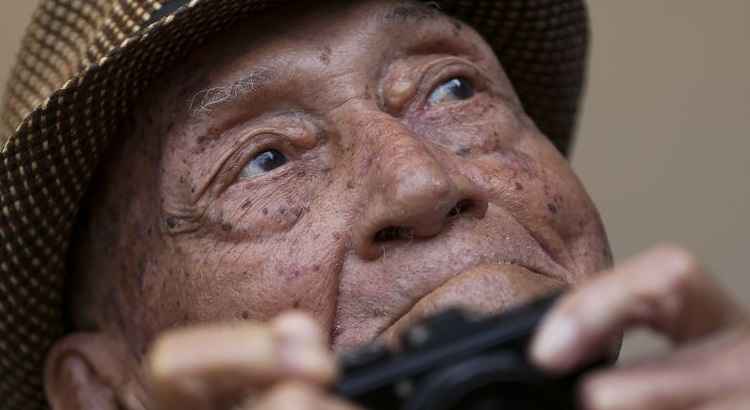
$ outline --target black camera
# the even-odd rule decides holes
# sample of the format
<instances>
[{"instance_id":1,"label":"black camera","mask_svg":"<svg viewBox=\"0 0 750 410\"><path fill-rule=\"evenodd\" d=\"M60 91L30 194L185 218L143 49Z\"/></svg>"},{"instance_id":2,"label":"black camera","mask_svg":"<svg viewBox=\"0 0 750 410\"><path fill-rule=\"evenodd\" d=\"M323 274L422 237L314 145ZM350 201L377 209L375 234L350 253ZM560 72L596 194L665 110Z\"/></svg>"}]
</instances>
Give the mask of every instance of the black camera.
<instances>
[{"instance_id":1,"label":"black camera","mask_svg":"<svg viewBox=\"0 0 750 410\"><path fill-rule=\"evenodd\" d=\"M551 376L534 367L527 359L527 348L534 331L541 319L560 294L555 294L495 316L479 317L458 309L450 309L424 320L401 335L402 348L397 352L390 350L381 344L375 343L342 355L340 361L342 376L335 388L336 393L368 409L411 410L510 410L519 409L528 410L545 409L564 410L576 408L576 385L581 375L595 368L611 364L604 360L563 376Z\"/></svg>"}]
</instances>

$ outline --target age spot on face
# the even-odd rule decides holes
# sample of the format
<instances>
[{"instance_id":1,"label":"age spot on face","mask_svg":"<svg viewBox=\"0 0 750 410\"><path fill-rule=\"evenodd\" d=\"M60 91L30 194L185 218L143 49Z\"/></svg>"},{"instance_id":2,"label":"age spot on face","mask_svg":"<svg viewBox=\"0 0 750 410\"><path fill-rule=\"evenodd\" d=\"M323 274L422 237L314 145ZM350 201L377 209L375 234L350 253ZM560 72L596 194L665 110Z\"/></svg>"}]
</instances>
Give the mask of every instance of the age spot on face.
<instances>
[{"instance_id":1,"label":"age spot on face","mask_svg":"<svg viewBox=\"0 0 750 410\"><path fill-rule=\"evenodd\" d=\"M555 204L551 203L548 203L547 206L549 210L552 214L557 214L558 212L558 208Z\"/></svg>"},{"instance_id":2,"label":"age spot on face","mask_svg":"<svg viewBox=\"0 0 750 410\"><path fill-rule=\"evenodd\" d=\"M286 276L286 280L289 281L293 281L297 279L302 276L302 275L301 271L297 270L292 270Z\"/></svg>"},{"instance_id":3,"label":"age spot on face","mask_svg":"<svg viewBox=\"0 0 750 410\"><path fill-rule=\"evenodd\" d=\"M453 33L456 37L460 36L463 26L461 22L457 20L454 19L453 22Z\"/></svg>"},{"instance_id":4,"label":"age spot on face","mask_svg":"<svg viewBox=\"0 0 750 410\"><path fill-rule=\"evenodd\" d=\"M326 66L330 64L330 59L332 51L332 49L328 46L324 46L318 58L321 62L322 63Z\"/></svg>"}]
</instances>

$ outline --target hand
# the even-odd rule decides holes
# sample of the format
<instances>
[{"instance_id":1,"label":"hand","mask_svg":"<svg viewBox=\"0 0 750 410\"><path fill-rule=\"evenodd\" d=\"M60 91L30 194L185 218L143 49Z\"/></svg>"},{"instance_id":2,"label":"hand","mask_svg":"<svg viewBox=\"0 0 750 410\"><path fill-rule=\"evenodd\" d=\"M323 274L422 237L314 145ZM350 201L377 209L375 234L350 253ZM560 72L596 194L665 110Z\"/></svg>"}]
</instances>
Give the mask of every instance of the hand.
<instances>
[{"instance_id":1,"label":"hand","mask_svg":"<svg viewBox=\"0 0 750 410\"><path fill-rule=\"evenodd\" d=\"M284 314L267 324L248 322L201 326L171 331L159 338L146 359L146 379L158 410L269 410L284 409L349 410L355 407L327 394L324 388L336 378L336 366L325 335L313 320L306 315L296 312Z\"/></svg>"},{"instance_id":2,"label":"hand","mask_svg":"<svg viewBox=\"0 0 750 410\"><path fill-rule=\"evenodd\" d=\"M703 410L750 409L750 320L746 311L736 304L703 269L692 255L677 247L663 246L651 250L582 285L563 298L544 321L534 340L531 351L532 360L552 372L561 372L584 364L605 354L627 329L640 326L648 327L672 340L676 347L664 357L594 373L582 382L580 395L583 408L594 410L634 409L645 410L699 409Z\"/></svg>"}]
</instances>

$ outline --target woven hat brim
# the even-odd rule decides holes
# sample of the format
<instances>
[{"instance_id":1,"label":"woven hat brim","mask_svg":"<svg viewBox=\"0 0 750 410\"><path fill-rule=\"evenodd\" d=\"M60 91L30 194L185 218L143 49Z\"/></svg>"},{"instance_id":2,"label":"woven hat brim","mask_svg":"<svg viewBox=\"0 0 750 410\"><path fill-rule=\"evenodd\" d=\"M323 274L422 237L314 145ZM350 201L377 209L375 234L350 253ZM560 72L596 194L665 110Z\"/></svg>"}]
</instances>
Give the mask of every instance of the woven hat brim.
<instances>
[{"instance_id":1,"label":"woven hat brim","mask_svg":"<svg viewBox=\"0 0 750 410\"><path fill-rule=\"evenodd\" d=\"M52 342L63 335L63 295L65 283L65 261L73 225L82 199L101 156L113 138L126 137L117 134L121 123L131 111L132 105L156 76L171 67L204 40L239 20L258 14L264 9L286 3L281 0L193 0L187 6L132 35L97 61L85 67L24 118L5 142L0 153L0 303L0 410L46 409L42 383L42 367L45 355ZM563 153L570 145L584 79L588 36L586 10L582 0L548 0L464 1L439 1L442 10L472 25L488 40L502 62L528 113Z\"/></svg>"}]
</instances>

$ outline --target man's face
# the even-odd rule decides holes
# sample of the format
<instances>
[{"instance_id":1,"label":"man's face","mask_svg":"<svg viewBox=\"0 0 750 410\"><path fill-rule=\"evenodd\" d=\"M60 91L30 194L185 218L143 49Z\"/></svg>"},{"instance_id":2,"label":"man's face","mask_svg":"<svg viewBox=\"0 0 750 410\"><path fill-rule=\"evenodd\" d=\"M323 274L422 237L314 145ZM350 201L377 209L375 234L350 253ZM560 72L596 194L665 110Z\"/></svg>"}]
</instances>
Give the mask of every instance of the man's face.
<instances>
[{"instance_id":1,"label":"man's face","mask_svg":"<svg viewBox=\"0 0 750 410\"><path fill-rule=\"evenodd\" d=\"M452 303L492 312L577 281L610 265L609 248L597 212L564 158L528 118L492 50L473 29L424 6L390 1L365 1L281 11L236 26L199 50L159 88L159 96L137 116L138 127L149 143L131 149L129 160L111 163L123 232L113 245L122 313L120 324L140 350L166 327L198 321L268 319L287 309L307 309L331 332L334 348L346 348L395 331L419 317Z\"/></svg>"}]
</instances>

